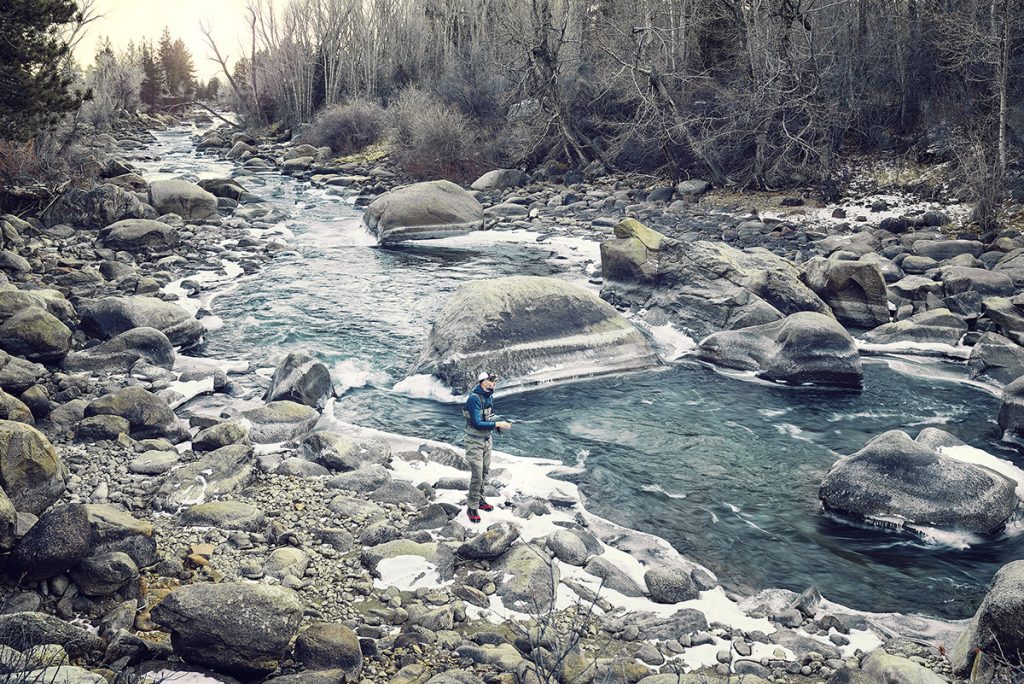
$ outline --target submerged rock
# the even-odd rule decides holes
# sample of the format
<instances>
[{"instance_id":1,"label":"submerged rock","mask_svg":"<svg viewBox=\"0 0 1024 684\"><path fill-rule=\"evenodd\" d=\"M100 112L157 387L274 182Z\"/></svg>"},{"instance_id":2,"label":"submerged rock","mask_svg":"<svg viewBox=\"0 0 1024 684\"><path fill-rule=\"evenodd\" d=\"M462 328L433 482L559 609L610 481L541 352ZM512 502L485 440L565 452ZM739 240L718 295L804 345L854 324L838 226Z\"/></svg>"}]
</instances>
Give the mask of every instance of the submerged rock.
<instances>
[{"instance_id":1,"label":"submerged rock","mask_svg":"<svg viewBox=\"0 0 1024 684\"><path fill-rule=\"evenodd\" d=\"M454 236L478 230L483 226L483 208L473 195L450 181L440 180L415 184L395 189L383 194L370 204L364 214L363 219L370 231L375 234L380 244Z\"/></svg>"},{"instance_id":2,"label":"submerged rock","mask_svg":"<svg viewBox=\"0 0 1024 684\"><path fill-rule=\"evenodd\" d=\"M724 331L710 335L699 344L699 355L701 359L730 368L755 371L759 377L789 384L816 384L849 387L862 387L863 372L859 355L853 337L834 319L817 313L803 312L791 315L780 321L738 330Z\"/></svg>"},{"instance_id":3,"label":"submerged rock","mask_svg":"<svg viewBox=\"0 0 1024 684\"><path fill-rule=\"evenodd\" d=\"M1017 508L1016 484L1002 475L984 467L957 460L944 454L934 446L934 431L921 434L915 442L903 431L892 430L874 438L859 451L836 462L825 476L819 488L819 497L827 510L895 528L933 527L980 533L993 533L1002 528Z\"/></svg>"},{"instance_id":4,"label":"submerged rock","mask_svg":"<svg viewBox=\"0 0 1024 684\"><path fill-rule=\"evenodd\" d=\"M559 279L531 276L514 276L477 281L462 286L448 301L434 323L427 343L418 360L416 372L434 374L458 391L465 391L475 386L477 373L485 369L498 374L505 388L647 368L658 364L659 360L645 338L610 305L583 288Z\"/></svg>"}]
</instances>

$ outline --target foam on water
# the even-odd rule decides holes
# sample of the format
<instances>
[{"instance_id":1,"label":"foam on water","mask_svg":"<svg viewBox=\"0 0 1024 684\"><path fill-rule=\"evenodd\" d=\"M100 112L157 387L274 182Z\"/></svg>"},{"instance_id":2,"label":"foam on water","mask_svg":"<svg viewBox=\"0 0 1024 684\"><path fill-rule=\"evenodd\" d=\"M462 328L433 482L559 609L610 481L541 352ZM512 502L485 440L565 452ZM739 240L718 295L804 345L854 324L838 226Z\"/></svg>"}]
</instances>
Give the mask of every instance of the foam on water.
<instances>
[{"instance_id":1,"label":"foam on water","mask_svg":"<svg viewBox=\"0 0 1024 684\"><path fill-rule=\"evenodd\" d=\"M685 355L692 353L696 348L696 343L693 339L670 324L666 324L658 326L651 326L647 328L656 346L660 356L665 361L674 361Z\"/></svg>"},{"instance_id":2,"label":"foam on water","mask_svg":"<svg viewBox=\"0 0 1024 684\"><path fill-rule=\"evenodd\" d=\"M350 389L365 387L371 384L375 385L387 382L389 376L385 372L375 369L371 363L362 359L352 358L338 360L333 365L331 371L332 384L336 395L340 396Z\"/></svg>"},{"instance_id":3,"label":"foam on water","mask_svg":"<svg viewBox=\"0 0 1024 684\"><path fill-rule=\"evenodd\" d=\"M417 374L405 378L394 385L391 391L418 399L430 399L444 403L452 404L464 402L464 397L453 393L451 389L443 384L439 379L430 374Z\"/></svg>"},{"instance_id":4,"label":"foam on water","mask_svg":"<svg viewBox=\"0 0 1024 684\"><path fill-rule=\"evenodd\" d=\"M1024 501L1024 470L1006 460L997 457L983 450L966 445L951 447L941 447L938 451L942 454L960 461L982 466L999 473L1017 483L1016 492L1019 499Z\"/></svg>"},{"instance_id":5,"label":"foam on water","mask_svg":"<svg viewBox=\"0 0 1024 684\"><path fill-rule=\"evenodd\" d=\"M688 495L684 493L681 494L667 491L660 485L655 484L651 485L644 485L639 489L646 492L659 494L672 499L685 499Z\"/></svg>"}]
</instances>

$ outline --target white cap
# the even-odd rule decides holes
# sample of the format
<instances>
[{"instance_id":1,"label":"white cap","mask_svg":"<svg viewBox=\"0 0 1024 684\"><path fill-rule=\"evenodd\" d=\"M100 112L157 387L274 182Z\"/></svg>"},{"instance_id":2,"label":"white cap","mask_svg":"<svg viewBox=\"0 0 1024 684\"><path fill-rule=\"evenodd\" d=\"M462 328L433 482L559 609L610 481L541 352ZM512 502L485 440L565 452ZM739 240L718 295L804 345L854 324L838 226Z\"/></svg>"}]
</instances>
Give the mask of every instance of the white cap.
<instances>
[{"instance_id":1,"label":"white cap","mask_svg":"<svg viewBox=\"0 0 1024 684\"><path fill-rule=\"evenodd\" d=\"M481 371L478 376L478 382L482 382L488 379L496 379L497 376L495 374L485 371Z\"/></svg>"}]
</instances>

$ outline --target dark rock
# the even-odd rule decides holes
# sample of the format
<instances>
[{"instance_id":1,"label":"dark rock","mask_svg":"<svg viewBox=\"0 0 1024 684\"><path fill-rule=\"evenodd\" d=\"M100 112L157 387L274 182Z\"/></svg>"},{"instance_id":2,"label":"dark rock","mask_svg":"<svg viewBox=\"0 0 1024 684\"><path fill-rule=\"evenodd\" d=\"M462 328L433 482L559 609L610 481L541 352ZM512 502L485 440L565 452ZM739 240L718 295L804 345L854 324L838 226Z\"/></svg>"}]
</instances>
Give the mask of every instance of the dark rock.
<instances>
[{"instance_id":1,"label":"dark rock","mask_svg":"<svg viewBox=\"0 0 1024 684\"><path fill-rule=\"evenodd\" d=\"M989 590L974 616L949 655L954 672L963 677L969 676L977 653L981 652L1004 663L1011 668L1021 668L1024 664L1024 561L1018 560L1004 565L993 578Z\"/></svg>"},{"instance_id":2,"label":"dark rock","mask_svg":"<svg viewBox=\"0 0 1024 684\"><path fill-rule=\"evenodd\" d=\"M603 556L596 556L589 559L585 567L585 571L602 579L602 586L630 597L641 597L646 594L631 577Z\"/></svg>"},{"instance_id":3,"label":"dark rock","mask_svg":"<svg viewBox=\"0 0 1024 684\"><path fill-rule=\"evenodd\" d=\"M699 598L699 592L687 570L677 567L654 567L646 571L644 578L647 588L652 600L658 603L671 604Z\"/></svg>"},{"instance_id":4,"label":"dark rock","mask_svg":"<svg viewBox=\"0 0 1024 684\"><path fill-rule=\"evenodd\" d=\"M176 589L152 609L152 620L170 631L175 652L189 662L209 667L216 671L243 677L260 677L273 671L298 629L303 613L302 603L294 592L283 587L257 584L221 583L217 584L193 584Z\"/></svg>"},{"instance_id":5,"label":"dark rock","mask_svg":"<svg viewBox=\"0 0 1024 684\"><path fill-rule=\"evenodd\" d=\"M866 328L872 328L890 321L885 280L880 269L876 264L864 261L842 261L834 259L815 258L804 264L804 280L810 288L830 306L837 319L843 324Z\"/></svg>"},{"instance_id":6,"label":"dark rock","mask_svg":"<svg viewBox=\"0 0 1024 684\"><path fill-rule=\"evenodd\" d=\"M174 440L180 440L188 437L187 430L174 413L161 398L140 387L127 387L113 393L101 396L88 404L85 410L85 416L108 415L119 416L128 420L131 426L131 436L138 439L165 437Z\"/></svg>"},{"instance_id":7,"label":"dark rock","mask_svg":"<svg viewBox=\"0 0 1024 684\"><path fill-rule=\"evenodd\" d=\"M49 644L58 644L73 658L97 658L103 655L106 645L103 639L83 628L70 624L50 615L38 612L21 612L0 615L0 644L21 651Z\"/></svg>"},{"instance_id":8,"label":"dark rock","mask_svg":"<svg viewBox=\"0 0 1024 684\"><path fill-rule=\"evenodd\" d=\"M789 384L817 384L859 388L862 384L863 376L859 354L853 338L835 319L811 312L800 312L779 321L737 330L724 331L710 335L699 344L699 357L703 360L730 368L755 371L759 377Z\"/></svg>"},{"instance_id":9,"label":"dark rock","mask_svg":"<svg viewBox=\"0 0 1024 684\"><path fill-rule=\"evenodd\" d=\"M200 342L205 330L200 322L178 305L149 296L129 296L125 297L111 297L87 301L79 305L82 329L89 334L102 339L109 339L134 328L149 327L163 332L173 345L188 348Z\"/></svg>"},{"instance_id":10,"label":"dark rock","mask_svg":"<svg viewBox=\"0 0 1024 684\"><path fill-rule=\"evenodd\" d=\"M339 623L316 622L301 632L296 640L295 647L295 656L307 669L341 670L350 681L358 681L362 666L362 656L358 636L348 627Z\"/></svg>"},{"instance_id":11,"label":"dark rock","mask_svg":"<svg viewBox=\"0 0 1024 684\"><path fill-rule=\"evenodd\" d=\"M911 528L923 526L991 533L1003 527L1017 506L1015 483L994 471L945 456L937 450L912 439L904 432L893 430L874 438L861 450L836 462L820 484L819 496L827 509L888 526Z\"/></svg>"},{"instance_id":12,"label":"dark rock","mask_svg":"<svg viewBox=\"0 0 1024 684\"><path fill-rule=\"evenodd\" d=\"M100 344L82 351L69 354L62 363L63 368L73 371L112 372L128 372L135 363L142 360L151 365L168 369L172 368L176 357L172 344L164 333L154 328L146 327L138 327L124 332Z\"/></svg>"},{"instance_id":13,"label":"dark rock","mask_svg":"<svg viewBox=\"0 0 1024 684\"><path fill-rule=\"evenodd\" d=\"M313 407L321 410L325 403L333 394L330 372L325 365L307 354L300 352L293 352L288 354L275 371L264 399L268 401L287 400Z\"/></svg>"},{"instance_id":14,"label":"dark rock","mask_svg":"<svg viewBox=\"0 0 1024 684\"><path fill-rule=\"evenodd\" d=\"M146 207L134 194L111 184L101 184L89 190L71 188L67 190L49 207L43 213L41 219L48 228L63 223L76 228L100 229L122 219L147 217Z\"/></svg>"},{"instance_id":15,"label":"dark rock","mask_svg":"<svg viewBox=\"0 0 1024 684\"><path fill-rule=\"evenodd\" d=\"M44 513L28 532L16 545L11 555L10 561L13 574L33 580L50 578L65 572L83 560L90 551L92 533L85 507L78 503L52 507Z\"/></svg>"},{"instance_id":16,"label":"dark rock","mask_svg":"<svg viewBox=\"0 0 1024 684\"><path fill-rule=\"evenodd\" d=\"M48 439L33 427L23 423L8 421L0 421L0 485L18 511L40 515L64 493L66 470Z\"/></svg>"},{"instance_id":17,"label":"dark rock","mask_svg":"<svg viewBox=\"0 0 1024 684\"><path fill-rule=\"evenodd\" d=\"M36 307L29 307L14 314L0 325L0 347L9 354L23 357L31 361L58 361L70 352L71 330L54 316L44 309Z\"/></svg>"}]
</instances>

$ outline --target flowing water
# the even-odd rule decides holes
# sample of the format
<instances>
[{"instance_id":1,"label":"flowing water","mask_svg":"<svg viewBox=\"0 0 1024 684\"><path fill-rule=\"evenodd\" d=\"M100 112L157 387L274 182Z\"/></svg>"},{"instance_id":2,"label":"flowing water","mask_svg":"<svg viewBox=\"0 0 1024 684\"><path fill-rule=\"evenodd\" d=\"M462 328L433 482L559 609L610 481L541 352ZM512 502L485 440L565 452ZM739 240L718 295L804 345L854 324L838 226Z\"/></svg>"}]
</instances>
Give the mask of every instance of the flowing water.
<instances>
[{"instance_id":1,"label":"flowing water","mask_svg":"<svg viewBox=\"0 0 1024 684\"><path fill-rule=\"evenodd\" d=\"M946 535L923 539L835 519L823 513L817 499L818 483L831 464L885 430L902 429L912 434L933 425L1021 467L1024 459L998 441L997 397L965 382L962 366L935 360L866 358L863 392L781 387L715 371L684 356L662 370L551 386L516 395L497 395L497 412L516 423L512 432L497 437L496 449L520 455L549 457L584 467L580 483L591 511L627 527L657 534L743 592L778 586L799 591L813 584L829 599L857 609L961 617L973 614L993 574L1002 564L1024 556L1024 535L1009 533L988 540ZM343 421L458 444L461 438L461 410L444 389L422 377L409 378L434 316L457 286L474 279L517 274L552 275L584 284L597 258L596 245L524 232L491 232L397 249L377 249L349 200L277 174L240 177L244 186L292 214L279 228L290 249L218 297L212 307L226 325L208 335L202 354L221 359L245 359L269 369L289 350L317 353L331 368L339 393L334 414ZM157 134L156 161L142 163L148 178L179 176L195 178L230 175L237 167L193 153L187 128Z\"/></svg>"}]
</instances>

